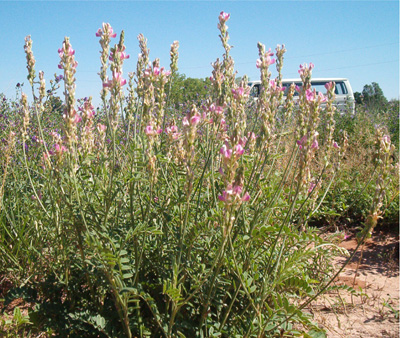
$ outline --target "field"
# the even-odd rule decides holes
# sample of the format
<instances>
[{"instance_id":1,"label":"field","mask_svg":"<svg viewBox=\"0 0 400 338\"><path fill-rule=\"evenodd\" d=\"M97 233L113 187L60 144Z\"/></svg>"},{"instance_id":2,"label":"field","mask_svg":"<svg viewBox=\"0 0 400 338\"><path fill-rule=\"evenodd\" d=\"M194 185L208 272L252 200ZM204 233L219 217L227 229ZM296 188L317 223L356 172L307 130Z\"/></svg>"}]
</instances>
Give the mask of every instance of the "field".
<instances>
[{"instance_id":1,"label":"field","mask_svg":"<svg viewBox=\"0 0 400 338\"><path fill-rule=\"evenodd\" d=\"M67 37L59 50L61 75L56 75L47 88L43 72L36 73L31 38L25 40L28 76L33 95L32 103L18 85L16 101L1 97L1 111L0 264L1 334L6 337L327 337L371 334L350 328L342 317L372 304L382 318L389 336L397 334L399 297L373 297L362 279L367 258L383 259L380 266L398 276L398 205L399 201L398 162L398 100L379 106L357 105L355 113L335 109L335 83L326 84L326 93L318 93L310 86L313 64L301 64L299 72L303 87L291 87L285 99L281 85L285 46L278 46L272 51L259 42L258 67L263 88L257 101L250 97L246 78L237 79L230 51L226 24L230 14L221 12L218 24L224 55L214 63L211 76L197 95L187 92L183 101L178 85L178 41L171 45L169 71L156 59L150 62L147 41L143 35L138 36L140 52L135 73L123 74L123 62L130 56L125 53L124 33L112 48L111 42L116 36L109 24L103 24L96 34L101 44L100 72L102 105L94 108L92 98L76 99L75 94L75 77L78 67L74 49ZM377 231L391 237L393 251L378 250ZM276 67L278 77L271 78L270 67ZM64 99L54 94L63 86Z\"/></svg>"}]
</instances>

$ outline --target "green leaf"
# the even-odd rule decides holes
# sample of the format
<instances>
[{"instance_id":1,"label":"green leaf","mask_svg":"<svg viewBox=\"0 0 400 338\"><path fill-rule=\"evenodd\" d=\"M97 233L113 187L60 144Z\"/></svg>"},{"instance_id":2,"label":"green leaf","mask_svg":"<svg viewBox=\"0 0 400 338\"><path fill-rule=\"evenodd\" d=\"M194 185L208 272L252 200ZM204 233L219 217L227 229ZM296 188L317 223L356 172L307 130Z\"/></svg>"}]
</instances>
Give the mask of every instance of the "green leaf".
<instances>
[{"instance_id":1,"label":"green leaf","mask_svg":"<svg viewBox=\"0 0 400 338\"><path fill-rule=\"evenodd\" d=\"M124 274L123 275L123 279L128 279L133 277L133 274L131 273L126 273Z\"/></svg>"}]
</instances>

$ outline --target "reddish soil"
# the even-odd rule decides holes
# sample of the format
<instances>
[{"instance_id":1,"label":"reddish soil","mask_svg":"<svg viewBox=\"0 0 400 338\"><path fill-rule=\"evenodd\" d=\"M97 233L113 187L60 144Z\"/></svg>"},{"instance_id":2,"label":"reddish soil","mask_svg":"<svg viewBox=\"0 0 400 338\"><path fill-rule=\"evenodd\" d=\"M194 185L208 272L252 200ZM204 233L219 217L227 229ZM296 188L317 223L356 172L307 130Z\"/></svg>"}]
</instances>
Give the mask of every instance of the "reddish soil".
<instances>
[{"instance_id":1,"label":"reddish soil","mask_svg":"<svg viewBox=\"0 0 400 338\"><path fill-rule=\"evenodd\" d=\"M371 239L367 240L362 251L359 249L352 260L340 274L336 282L337 285L347 285L353 287L357 292L354 296L346 291L342 291L325 295L313 303L310 309L318 323L328 331L328 338L336 338L343 337L350 338L363 337L367 338L382 337L399 337L399 235L381 232L373 235ZM339 245L352 253L357 245L356 239L352 236ZM346 261L346 257L338 257L334 262L340 267Z\"/></svg>"}]
</instances>

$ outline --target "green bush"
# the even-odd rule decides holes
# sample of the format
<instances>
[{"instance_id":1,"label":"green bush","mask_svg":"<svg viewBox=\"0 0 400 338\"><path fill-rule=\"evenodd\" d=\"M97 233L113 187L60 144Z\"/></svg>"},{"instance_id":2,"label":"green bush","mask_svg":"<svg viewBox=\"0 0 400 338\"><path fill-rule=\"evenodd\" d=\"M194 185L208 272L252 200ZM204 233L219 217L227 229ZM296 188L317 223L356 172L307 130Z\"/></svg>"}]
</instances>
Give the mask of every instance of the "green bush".
<instances>
[{"instance_id":1,"label":"green bush","mask_svg":"<svg viewBox=\"0 0 400 338\"><path fill-rule=\"evenodd\" d=\"M56 78L47 94L42 71L36 83L31 39L26 38L29 81L36 95L31 105L23 92L19 103L2 102L2 111L8 116L4 121L1 164L3 171L0 195L0 273L9 275L15 285L5 296L6 307L17 297L33 304L28 317L35 329L60 337L278 337L285 335L319 337L325 335L304 309L316 296L328 290L337 273L331 261L342 249L309 225L309 221L318 213L341 167L345 167L348 137L334 135L334 85L327 85L327 97L314 93L309 86L313 65L302 65L300 71L303 85L299 92L299 102L295 106L290 94L284 103L280 79L285 47L277 46L275 56L260 43L257 66L260 70L263 89L257 102L249 103L247 80L236 82L225 23L230 16L222 12L219 18L220 37L225 51L223 59L214 63L207 100L181 109L164 94L171 91L177 70L177 43L171 47L171 73L160 66L158 58L149 64L146 38L139 34L140 55L135 76L130 73L128 81L123 78L122 67L125 58L124 33L110 51L109 43L114 34L108 23L98 30L101 46L102 109L96 113L90 99L75 100L75 76L77 65L70 41L67 37L59 51L65 94L62 116L53 112L61 107L52 96L61 78ZM382 180L376 182L369 215L379 215L390 168L388 157L392 150L387 136L378 128L373 159ZM325 124L318 130L322 102L327 106ZM272 80L269 67L276 63L279 76ZM376 224L366 223L364 239ZM349 190L344 179L336 185Z\"/></svg>"}]
</instances>

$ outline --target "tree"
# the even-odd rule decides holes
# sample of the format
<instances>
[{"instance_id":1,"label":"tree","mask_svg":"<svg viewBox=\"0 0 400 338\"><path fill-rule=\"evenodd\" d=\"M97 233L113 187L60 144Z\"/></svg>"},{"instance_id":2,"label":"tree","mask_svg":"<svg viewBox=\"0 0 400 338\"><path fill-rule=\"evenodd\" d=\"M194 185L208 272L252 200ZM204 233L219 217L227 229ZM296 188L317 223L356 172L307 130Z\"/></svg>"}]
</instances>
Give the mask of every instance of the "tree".
<instances>
[{"instance_id":1,"label":"tree","mask_svg":"<svg viewBox=\"0 0 400 338\"><path fill-rule=\"evenodd\" d=\"M175 73L172 82L171 90L167 89L167 94L169 98L169 103L177 108L182 103L198 103L207 98L208 93L210 88L211 82L208 78L204 79L192 78L188 78L183 74Z\"/></svg>"},{"instance_id":2,"label":"tree","mask_svg":"<svg viewBox=\"0 0 400 338\"><path fill-rule=\"evenodd\" d=\"M384 108L388 102L386 98L383 93L383 92L378 83L372 81L371 85L365 85L362 92L362 99L363 101L369 109L377 109Z\"/></svg>"}]
</instances>

